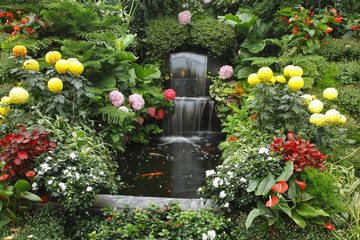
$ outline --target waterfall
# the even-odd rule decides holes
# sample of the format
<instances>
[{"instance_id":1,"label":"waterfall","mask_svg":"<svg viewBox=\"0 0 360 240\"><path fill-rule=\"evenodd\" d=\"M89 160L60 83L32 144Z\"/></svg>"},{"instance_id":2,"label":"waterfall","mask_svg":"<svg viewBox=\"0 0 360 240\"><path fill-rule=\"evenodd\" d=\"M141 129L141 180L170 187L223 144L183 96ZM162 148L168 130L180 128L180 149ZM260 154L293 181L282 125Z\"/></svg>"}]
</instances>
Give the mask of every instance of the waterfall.
<instances>
[{"instance_id":1,"label":"waterfall","mask_svg":"<svg viewBox=\"0 0 360 240\"><path fill-rule=\"evenodd\" d=\"M171 88L175 90L176 94L175 106L174 111L163 121L164 134L168 136L189 136L200 135L202 131L212 131L212 126L211 126L214 108L214 101L208 97L207 81L206 77L208 61L207 55L188 52L181 52L179 53L174 53L170 55L170 80Z\"/></svg>"}]
</instances>

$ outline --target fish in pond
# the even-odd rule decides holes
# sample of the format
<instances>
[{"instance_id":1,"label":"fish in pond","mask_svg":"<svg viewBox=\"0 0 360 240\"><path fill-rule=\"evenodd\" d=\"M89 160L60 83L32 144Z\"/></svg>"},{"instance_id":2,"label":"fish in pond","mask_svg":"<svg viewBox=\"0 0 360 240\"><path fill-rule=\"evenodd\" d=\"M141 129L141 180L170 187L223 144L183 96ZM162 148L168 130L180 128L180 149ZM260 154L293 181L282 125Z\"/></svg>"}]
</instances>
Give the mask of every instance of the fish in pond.
<instances>
[{"instance_id":1,"label":"fish in pond","mask_svg":"<svg viewBox=\"0 0 360 240\"><path fill-rule=\"evenodd\" d=\"M154 173L148 173L139 175L135 178L137 179L141 177L144 178L144 177L148 177L148 179L152 179L154 176L158 176L164 174L161 172L156 172Z\"/></svg>"},{"instance_id":2,"label":"fish in pond","mask_svg":"<svg viewBox=\"0 0 360 240\"><path fill-rule=\"evenodd\" d=\"M200 149L200 150L208 152L215 150L214 148L210 147L203 147L201 148Z\"/></svg>"},{"instance_id":3,"label":"fish in pond","mask_svg":"<svg viewBox=\"0 0 360 240\"><path fill-rule=\"evenodd\" d=\"M152 156L165 157L165 155L157 153L151 152L150 151L149 155Z\"/></svg>"}]
</instances>

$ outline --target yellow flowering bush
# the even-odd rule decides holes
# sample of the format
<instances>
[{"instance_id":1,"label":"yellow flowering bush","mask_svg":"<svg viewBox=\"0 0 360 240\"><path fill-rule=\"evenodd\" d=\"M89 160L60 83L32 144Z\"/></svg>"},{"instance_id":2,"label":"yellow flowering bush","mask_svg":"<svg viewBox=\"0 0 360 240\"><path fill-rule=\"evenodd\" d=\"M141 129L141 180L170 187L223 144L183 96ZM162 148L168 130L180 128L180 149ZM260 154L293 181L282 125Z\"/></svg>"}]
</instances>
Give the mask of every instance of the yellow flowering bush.
<instances>
[{"instance_id":1,"label":"yellow flowering bush","mask_svg":"<svg viewBox=\"0 0 360 240\"><path fill-rule=\"evenodd\" d=\"M51 78L48 82L48 86L49 90L55 93L61 92L63 88L63 83L61 79L57 78Z\"/></svg>"},{"instance_id":2,"label":"yellow flowering bush","mask_svg":"<svg viewBox=\"0 0 360 240\"><path fill-rule=\"evenodd\" d=\"M35 71L39 71L39 64L36 60L32 59L28 59L30 60L26 60L23 64L24 69L34 70Z\"/></svg>"},{"instance_id":3,"label":"yellow flowering bush","mask_svg":"<svg viewBox=\"0 0 360 240\"><path fill-rule=\"evenodd\" d=\"M340 114L337 110L333 109L328 110L325 114L326 120L326 122L331 123L338 123L340 119Z\"/></svg>"},{"instance_id":4,"label":"yellow flowering bush","mask_svg":"<svg viewBox=\"0 0 360 240\"><path fill-rule=\"evenodd\" d=\"M328 88L323 91L323 96L325 99L332 100L336 98L337 98L338 94L338 91L334 88Z\"/></svg>"},{"instance_id":5,"label":"yellow flowering bush","mask_svg":"<svg viewBox=\"0 0 360 240\"><path fill-rule=\"evenodd\" d=\"M304 81L301 77L295 76L296 77L291 77L288 83L289 88L293 91L295 92L296 91L300 90L304 85Z\"/></svg>"},{"instance_id":6,"label":"yellow flowering bush","mask_svg":"<svg viewBox=\"0 0 360 240\"><path fill-rule=\"evenodd\" d=\"M259 84L260 82L260 81L257 74L254 73L249 75L247 80L248 82L251 86L255 86Z\"/></svg>"},{"instance_id":7,"label":"yellow flowering bush","mask_svg":"<svg viewBox=\"0 0 360 240\"><path fill-rule=\"evenodd\" d=\"M57 51L52 51L48 52L45 56L45 59L47 63L52 65L53 64L54 64L59 60L61 59L62 55Z\"/></svg>"},{"instance_id":8,"label":"yellow flowering bush","mask_svg":"<svg viewBox=\"0 0 360 240\"><path fill-rule=\"evenodd\" d=\"M266 82L270 81L273 76L273 71L268 67L263 67L259 69L257 74L260 81L262 82Z\"/></svg>"},{"instance_id":9,"label":"yellow flowering bush","mask_svg":"<svg viewBox=\"0 0 360 240\"><path fill-rule=\"evenodd\" d=\"M309 105L312 100L312 96L309 94L305 94L300 97L306 99L303 101L302 102L307 105Z\"/></svg>"},{"instance_id":10,"label":"yellow flowering bush","mask_svg":"<svg viewBox=\"0 0 360 240\"><path fill-rule=\"evenodd\" d=\"M319 100L315 99L316 100L312 100L309 105L308 108L309 109L311 113L320 113L322 111L323 107L323 103Z\"/></svg>"},{"instance_id":11,"label":"yellow flowering bush","mask_svg":"<svg viewBox=\"0 0 360 240\"><path fill-rule=\"evenodd\" d=\"M282 83L286 83L286 81L285 77L281 76L277 76L276 79L277 82Z\"/></svg>"},{"instance_id":12,"label":"yellow flowering bush","mask_svg":"<svg viewBox=\"0 0 360 240\"><path fill-rule=\"evenodd\" d=\"M324 126L326 122L326 118L324 114L315 113L310 116L310 123L311 123L317 126Z\"/></svg>"},{"instance_id":13,"label":"yellow flowering bush","mask_svg":"<svg viewBox=\"0 0 360 240\"><path fill-rule=\"evenodd\" d=\"M67 60L61 59L57 61L55 65L55 67L58 73L64 74L67 73L68 69L69 71L69 62Z\"/></svg>"},{"instance_id":14,"label":"yellow flowering bush","mask_svg":"<svg viewBox=\"0 0 360 240\"><path fill-rule=\"evenodd\" d=\"M289 65L285 67L284 70L284 74L286 77L290 77L290 71L292 67L295 67L293 65Z\"/></svg>"},{"instance_id":15,"label":"yellow flowering bush","mask_svg":"<svg viewBox=\"0 0 360 240\"><path fill-rule=\"evenodd\" d=\"M303 69L301 67L297 66L292 66L294 67L290 68L289 73L290 77L296 77L294 76L301 77L303 74Z\"/></svg>"},{"instance_id":16,"label":"yellow flowering bush","mask_svg":"<svg viewBox=\"0 0 360 240\"><path fill-rule=\"evenodd\" d=\"M16 104L21 104L25 103L28 99L29 98L29 94L27 90L26 90L21 87L14 87L9 93L9 95L11 103Z\"/></svg>"},{"instance_id":17,"label":"yellow flowering bush","mask_svg":"<svg viewBox=\"0 0 360 240\"><path fill-rule=\"evenodd\" d=\"M11 101L9 97L7 96L3 96L5 97L2 97L0 101L5 104L11 104Z\"/></svg>"},{"instance_id":18,"label":"yellow flowering bush","mask_svg":"<svg viewBox=\"0 0 360 240\"><path fill-rule=\"evenodd\" d=\"M79 62L73 61L71 62L70 62L69 66L69 70L72 74L76 75L80 75L83 72L84 68L83 64Z\"/></svg>"},{"instance_id":19,"label":"yellow flowering bush","mask_svg":"<svg viewBox=\"0 0 360 240\"><path fill-rule=\"evenodd\" d=\"M18 46L14 46L12 50L14 55L17 56L26 56L27 54L27 50L25 46L21 46L17 45Z\"/></svg>"}]
</instances>

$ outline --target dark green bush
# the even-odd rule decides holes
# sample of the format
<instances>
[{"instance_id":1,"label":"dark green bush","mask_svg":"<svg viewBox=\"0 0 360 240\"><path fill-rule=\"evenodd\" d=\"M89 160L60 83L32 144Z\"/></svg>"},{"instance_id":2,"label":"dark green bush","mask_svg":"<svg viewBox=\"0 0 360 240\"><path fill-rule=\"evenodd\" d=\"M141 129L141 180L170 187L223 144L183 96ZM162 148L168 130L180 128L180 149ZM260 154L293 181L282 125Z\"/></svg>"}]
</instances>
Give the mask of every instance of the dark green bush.
<instances>
[{"instance_id":1,"label":"dark green bush","mask_svg":"<svg viewBox=\"0 0 360 240\"><path fill-rule=\"evenodd\" d=\"M329 61L333 61L338 62L343 60L347 60L351 61L354 60L358 60L360 57L360 42L356 39L346 39L326 38L328 39L324 39L321 43L321 47L318 51L318 54L324 57Z\"/></svg>"},{"instance_id":2,"label":"dark green bush","mask_svg":"<svg viewBox=\"0 0 360 240\"><path fill-rule=\"evenodd\" d=\"M237 49L236 46L237 43L234 29L230 25L223 22L220 22L215 19L211 18L204 18L192 22L191 24L190 41L190 45L196 45L208 50L209 54L216 56L224 56L231 53L230 49Z\"/></svg>"},{"instance_id":3,"label":"dark green bush","mask_svg":"<svg viewBox=\"0 0 360 240\"><path fill-rule=\"evenodd\" d=\"M318 77L317 82L317 87L324 89L329 87L333 87L337 85L338 85L336 79L338 75L338 71L337 64L335 63L331 63L325 62L325 64L322 64L321 67L322 68L321 71L322 74Z\"/></svg>"},{"instance_id":4,"label":"dark green bush","mask_svg":"<svg viewBox=\"0 0 360 240\"><path fill-rule=\"evenodd\" d=\"M0 51L0 84L12 82L12 83L16 83L16 81L11 73L11 70L17 67L18 67L18 65L15 58L11 58L9 59L10 56L13 56L13 54L7 51Z\"/></svg>"},{"instance_id":5,"label":"dark green bush","mask_svg":"<svg viewBox=\"0 0 360 240\"><path fill-rule=\"evenodd\" d=\"M351 116L355 118L359 118L360 116L360 87L355 85L349 85L345 86L340 86L338 90L339 91L339 95L337 100L338 104L342 109L342 111L351 115Z\"/></svg>"},{"instance_id":6,"label":"dark green bush","mask_svg":"<svg viewBox=\"0 0 360 240\"><path fill-rule=\"evenodd\" d=\"M161 18L153 20L146 28L146 35L147 33L146 43L150 46L152 51L155 53L165 54L165 55L169 52L174 50L185 44L185 43L189 36L188 27L190 26L185 26L179 23L177 19L167 17Z\"/></svg>"},{"instance_id":7,"label":"dark green bush","mask_svg":"<svg viewBox=\"0 0 360 240\"><path fill-rule=\"evenodd\" d=\"M359 61L344 61L337 64L338 68L337 80L338 84L342 85L346 85L353 84L358 85L360 82L360 65Z\"/></svg>"},{"instance_id":8,"label":"dark green bush","mask_svg":"<svg viewBox=\"0 0 360 240\"><path fill-rule=\"evenodd\" d=\"M264 240L262 239L271 240L277 240L281 239L292 240L327 240L334 239L321 228L313 224L307 224L305 228L303 229L294 223L293 222L285 221L284 228L282 229L274 228L272 233L271 231L267 232L263 231L261 226L263 222L258 220L255 220L252 226L248 229L245 228L246 215L241 213L237 219L233 224L233 226L231 229L231 239L242 240Z\"/></svg>"}]
</instances>

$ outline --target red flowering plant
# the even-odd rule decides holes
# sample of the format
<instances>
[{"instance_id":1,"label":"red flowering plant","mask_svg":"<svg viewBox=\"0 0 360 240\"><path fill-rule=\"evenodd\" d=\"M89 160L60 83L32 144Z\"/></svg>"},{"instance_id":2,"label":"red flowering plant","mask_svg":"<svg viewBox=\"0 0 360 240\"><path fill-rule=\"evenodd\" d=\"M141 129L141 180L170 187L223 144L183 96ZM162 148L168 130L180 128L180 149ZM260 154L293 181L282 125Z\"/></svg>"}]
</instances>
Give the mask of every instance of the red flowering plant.
<instances>
[{"instance_id":1,"label":"red flowering plant","mask_svg":"<svg viewBox=\"0 0 360 240\"><path fill-rule=\"evenodd\" d=\"M38 37L40 31L47 31L52 28L52 22L48 21L41 16L35 13L26 10L18 9L13 11L9 10L0 9L0 22L1 24L0 31L10 33L13 35L21 34L30 35L34 35L34 37Z\"/></svg>"},{"instance_id":2,"label":"red flowering plant","mask_svg":"<svg viewBox=\"0 0 360 240\"><path fill-rule=\"evenodd\" d=\"M291 31L291 36L294 41L298 41L304 54L308 53L312 53L316 50L320 48L320 39L327 37L328 34L333 31L333 25L338 25L344 19L338 13L336 9L332 8L328 10L326 8L316 13L314 11L300 7L297 8L284 8L280 10L276 13L278 22L282 22L285 24L283 26Z\"/></svg>"},{"instance_id":3,"label":"red flowering plant","mask_svg":"<svg viewBox=\"0 0 360 240\"><path fill-rule=\"evenodd\" d=\"M41 133L38 128L34 128L33 131L27 131L23 125L18 125L19 133L13 133L5 135L4 139L0 140L1 153L0 158L0 162L3 162L3 167L0 172L3 173L7 176L11 178L16 176L20 177L24 177L26 171L30 170L33 162L34 157L49 151L53 151L56 146L55 142L49 140L49 133L47 132Z\"/></svg>"},{"instance_id":4,"label":"red flowering plant","mask_svg":"<svg viewBox=\"0 0 360 240\"><path fill-rule=\"evenodd\" d=\"M283 156L284 160L288 161L292 161L294 164L294 169L296 172L300 172L305 169L309 167L314 168L319 168L326 171L326 167L323 164L327 157L324 155L322 155L319 149L315 149L315 144L311 144L309 140L303 141L300 137L295 135L290 131L287 135L287 141L281 137L273 140L274 144L271 144L273 152Z\"/></svg>"}]
</instances>

